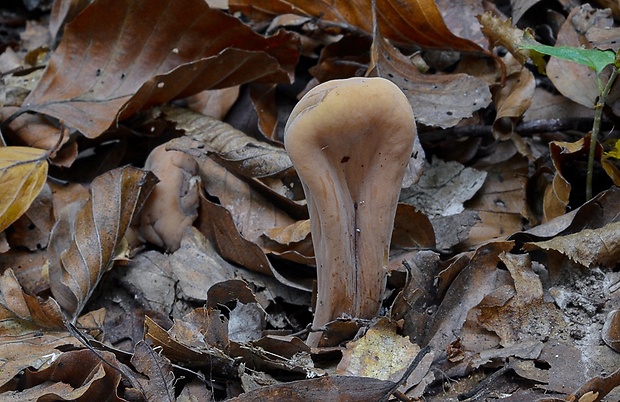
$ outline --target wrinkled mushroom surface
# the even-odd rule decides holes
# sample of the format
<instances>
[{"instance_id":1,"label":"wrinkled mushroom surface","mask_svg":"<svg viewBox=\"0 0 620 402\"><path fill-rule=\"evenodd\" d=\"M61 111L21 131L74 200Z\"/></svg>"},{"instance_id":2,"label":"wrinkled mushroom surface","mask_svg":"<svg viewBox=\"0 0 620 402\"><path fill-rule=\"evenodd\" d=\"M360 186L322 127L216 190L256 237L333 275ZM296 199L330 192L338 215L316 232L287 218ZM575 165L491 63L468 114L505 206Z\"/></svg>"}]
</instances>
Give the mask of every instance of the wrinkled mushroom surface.
<instances>
[{"instance_id":1,"label":"wrinkled mushroom surface","mask_svg":"<svg viewBox=\"0 0 620 402\"><path fill-rule=\"evenodd\" d=\"M401 183L417 134L412 110L408 99L396 85L384 78L350 78L327 82L314 88L303 97L293 110L286 125L284 142L304 188L310 215L312 236L317 264L317 300L313 325L315 329L343 315L360 318L373 318L378 314L384 290L390 240ZM312 333L307 341L310 346L317 346L321 333Z\"/></svg>"}]
</instances>

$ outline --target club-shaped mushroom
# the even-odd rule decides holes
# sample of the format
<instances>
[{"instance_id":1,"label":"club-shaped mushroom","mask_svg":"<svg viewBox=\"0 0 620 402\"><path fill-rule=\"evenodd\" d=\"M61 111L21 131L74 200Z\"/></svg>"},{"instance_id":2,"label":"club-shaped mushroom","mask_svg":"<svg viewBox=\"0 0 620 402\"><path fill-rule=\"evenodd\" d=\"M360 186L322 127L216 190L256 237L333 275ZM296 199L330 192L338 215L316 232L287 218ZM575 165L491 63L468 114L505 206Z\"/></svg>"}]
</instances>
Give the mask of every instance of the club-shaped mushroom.
<instances>
[{"instance_id":1,"label":"club-shaped mushroom","mask_svg":"<svg viewBox=\"0 0 620 402\"><path fill-rule=\"evenodd\" d=\"M417 133L412 109L408 100L399 88L387 79L358 77L326 82L310 90L295 106L286 125L284 143L303 186L308 206L317 267L317 297L312 328L316 329L341 316L371 319L378 315L385 285L390 241L401 184ZM312 347L318 346L321 336L321 332L312 332L306 342Z\"/></svg>"}]
</instances>

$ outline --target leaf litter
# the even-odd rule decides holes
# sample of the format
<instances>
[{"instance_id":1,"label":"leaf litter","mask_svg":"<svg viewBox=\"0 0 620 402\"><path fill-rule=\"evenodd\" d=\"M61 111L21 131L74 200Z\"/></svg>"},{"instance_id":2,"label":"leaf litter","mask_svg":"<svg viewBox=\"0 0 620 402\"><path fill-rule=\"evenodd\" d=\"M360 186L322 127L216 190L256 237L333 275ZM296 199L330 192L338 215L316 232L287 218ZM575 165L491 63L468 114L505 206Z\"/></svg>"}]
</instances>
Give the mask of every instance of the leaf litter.
<instances>
[{"instance_id":1,"label":"leaf litter","mask_svg":"<svg viewBox=\"0 0 620 402\"><path fill-rule=\"evenodd\" d=\"M174 1L55 0L51 12L3 5L0 25L13 18L0 54L0 111L2 142L0 153L0 400L229 400L450 401L463 400L614 401L620 398L620 294L619 251L617 94L611 92L602 122L604 137L596 143L594 198L585 202L585 157L591 146L592 108L597 91L595 70L551 56L545 74L539 71L545 60L523 46L523 28L542 44L616 50L618 6L607 10L576 1L562 10L541 1L511 1L512 11L500 2L393 1L283 2L278 0L213 2L187 0L181 8ZM373 320L342 316L321 328L310 328L316 295L314 251L304 193L282 142L285 121L299 98L319 82L362 75L384 77L397 84L411 102L418 125L418 135L396 214L381 314ZM306 346L308 331L323 331L318 348ZM553 47L558 56L569 54L569 48Z\"/></svg>"}]
</instances>

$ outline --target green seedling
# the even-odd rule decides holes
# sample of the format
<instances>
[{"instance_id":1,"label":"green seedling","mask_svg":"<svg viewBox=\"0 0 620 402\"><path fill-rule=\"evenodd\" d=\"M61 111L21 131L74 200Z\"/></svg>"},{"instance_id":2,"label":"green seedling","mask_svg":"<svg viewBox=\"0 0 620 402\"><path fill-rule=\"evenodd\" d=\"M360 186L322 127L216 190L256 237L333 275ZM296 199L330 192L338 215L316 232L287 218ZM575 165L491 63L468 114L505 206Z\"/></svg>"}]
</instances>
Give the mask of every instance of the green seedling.
<instances>
[{"instance_id":1,"label":"green seedling","mask_svg":"<svg viewBox=\"0 0 620 402\"><path fill-rule=\"evenodd\" d=\"M526 33L523 38L520 48L530 50L539 54L547 55L584 65L594 70L596 73L598 88L598 96L595 106L595 115L591 137L588 159L586 182L586 200L592 199L592 185L596 144L601 122L603 108L607 97L618 74L620 67L620 58L614 51L594 48L590 49L566 46L558 46L554 47L541 44L536 41L530 34ZM605 85L603 85L602 74L603 70L610 65L614 66ZM544 69L544 66L539 65L537 61L539 57L530 57L539 69Z\"/></svg>"}]
</instances>

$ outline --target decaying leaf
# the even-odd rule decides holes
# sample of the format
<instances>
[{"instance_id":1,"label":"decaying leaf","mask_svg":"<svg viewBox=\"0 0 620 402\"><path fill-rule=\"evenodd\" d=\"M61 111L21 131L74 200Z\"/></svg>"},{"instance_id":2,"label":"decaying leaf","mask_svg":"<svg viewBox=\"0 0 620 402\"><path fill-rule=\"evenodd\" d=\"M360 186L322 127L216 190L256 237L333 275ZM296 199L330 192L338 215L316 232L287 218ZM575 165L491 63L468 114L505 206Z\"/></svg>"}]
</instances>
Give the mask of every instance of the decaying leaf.
<instances>
[{"instance_id":1,"label":"decaying leaf","mask_svg":"<svg viewBox=\"0 0 620 402\"><path fill-rule=\"evenodd\" d=\"M514 131L515 126L518 121L529 108L534 94L535 86L535 79L533 74L528 70L524 68L517 72L509 75L506 79L506 85L498 88L493 92L494 100L497 110L497 114L493 126L493 133L496 138L504 140L511 138Z\"/></svg>"},{"instance_id":2,"label":"decaying leaf","mask_svg":"<svg viewBox=\"0 0 620 402\"><path fill-rule=\"evenodd\" d=\"M379 26L386 38L401 44L415 44L425 47L484 53L483 49L472 41L458 37L451 32L446 25L434 1L430 0L417 0L406 3L393 0L377 1L377 14L379 18ZM263 0L259 1L239 0L233 0L229 6L232 12L239 11L252 18L263 19L268 15L277 14L293 13L310 16L339 24L345 23L369 33L373 32L371 2L363 0L347 1L320 1L309 3L302 0L277 1Z\"/></svg>"},{"instance_id":3,"label":"decaying leaf","mask_svg":"<svg viewBox=\"0 0 620 402\"><path fill-rule=\"evenodd\" d=\"M258 400L268 402L278 402L283 400L317 402L323 402L329 400L337 400L343 402L375 402L386 396L394 386L394 382L369 378L342 376L330 376L328 377L316 378L263 387L230 399L229 402L252 402Z\"/></svg>"},{"instance_id":4,"label":"decaying leaf","mask_svg":"<svg viewBox=\"0 0 620 402\"><path fill-rule=\"evenodd\" d=\"M22 147L0 147L0 183L3 189L0 193L0 232L4 230L24 213L39 193L45 183L47 176L48 165L46 160L48 151L34 148Z\"/></svg>"},{"instance_id":5,"label":"decaying leaf","mask_svg":"<svg viewBox=\"0 0 620 402\"><path fill-rule=\"evenodd\" d=\"M173 402L176 400L174 390L175 377L170 362L166 357L161 355L143 341L139 341L136 345L131 361L132 365L141 373L145 375L145 379L137 379L141 384L144 395L147 401L152 401Z\"/></svg>"},{"instance_id":6,"label":"decaying leaf","mask_svg":"<svg viewBox=\"0 0 620 402\"><path fill-rule=\"evenodd\" d=\"M343 357L336 369L336 374L373 378L395 382L399 381L420 350L419 346L414 344L406 337L402 337L396 333L396 326L385 319L381 319L366 332L364 336L357 340L347 344L346 349L343 353ZM416 384L405 383L407 388Z\"/></svg>"},{"instance_id":7,"label":"decaying leaf","mask_svg":"<svg viewBox=\"0 0 620 402\"><path fill-rule=\"evenodd\" d=\"M292 163L283 148L274 146L264 142L258 141L227 124L210 117L184 109L174 108L163 108L162 111L166 119L175 123L177 129L185 132L185 136L172 140L165 149L180 151L199 158L211 155L220 163L234 171L246 177L263 177L284 175L292 170Z\"/></svg>"},{"instance_id":8,"label":"decaying leaf","mask_svg":"<svg viewBox=\"0 0 620 402\"><path fill-rule=\"evenodd\" d=\"M114 402L123 402L116 392L121 379L121 373L115 368L119 363L113 353L99 350L99 356L88 349L82 349L61 354L49 367L38 371L26 370L24 381L26 389L7 396L20 400L74 400L81 399L86 400L103 399Z\"/></svg>"},{"instance_id":9,"label":"decaying leaf","mask_svg":"<svg viewBox=\"0 0 620 402\"><path fill-rule=\"evenodd\" d=\"M52 299L43 300L34 296L26 294L22 289L11 269L7 269L0 277L0 333L4 336L10 335L15 336L27 333L32 333L44 329L55 331L61 330L65 330L63 315L57 303Z\"/></svg>"},{"instance_id":10,"label":"decaying leaf","mask_svg":"<svg viewBox=\"0 0 620 402\"><path fill-rule=\"evenodd\" d=\"M580 232L563 236L558 236L550 240L537 242L527 243L523 246L527 250L541 249L544 250L553 250L558 252L576 262L586 267L597 266L595 265L615 266L620 259L620 222L614 222L597 229L585 229Z\"/></svg>"},{"instance_id":11,"label":"decaying leaf","mask_svg":"<svg viewBox=\"0 0 620 402\"><path fill-rule=\"evenodd\" d=\"M447 162L435 157L430 163L426 162L423 174L418 183L401 191L400 202L411 204L430 217L456 215L464 210L463 203L472 198L484 183L487 173L474 169L466 167L454 161Z\"/></svg>"},{"instance_id":12,"label":"decaying leaf","mask_svg":"<svg viewBox=\"0 0 620 402\"><path fill-rule=\"evenodd\" d=\"M109 172L92 181L91 198L82 206L74 204L56 224L51 234L50 247L50 287L55 298L72 319L75 320L88 300L102 276L109 268L126 230L133 217L140 209L157 181L151 173L134 168L126 167Z\"/></svg>"},{"instance_id":13,"label":"decaying leaf","mask_svg":"<svg viewBox=\"0 0 620 402\"><path fill-rule=\"evenodd\" d=\"M289 80L298 55L296 35L283 31L269 38L257 34L236 18L208 6L206 2L199 0L187 0L181 8L172 0L143 0L128 2L121 0L98 0L90 4L66 27L61 43L52 55L44 75L23 104L23 110L32 110L55 117L89 137L96 137L117 121L125 119L142 108L209 89L226 87L252 81L285 82Z\"/></svg>"},{"instance_id":14,"label":"decaying leaf","mask_svg":"<svg viewBox=\"0 0 620 402\"><path fill-rule=\"evenodd\" d=\"M372 75L388 78L396 84L407 96L415 112L416 120L423 124L437 126L444 128L454 126L463 118L471 117L473 112L487 106L491 100L491 95L487 83L479 78L464 74L430 75L420 73L416 66L395 47L383 39L380 35L376 35L372 48L372 62L370 68Z\"/></svg>"}]
</instances>

